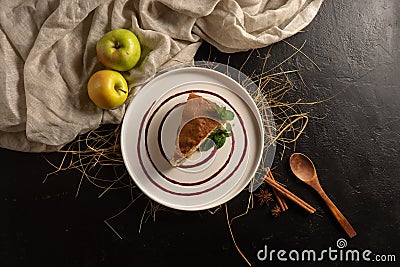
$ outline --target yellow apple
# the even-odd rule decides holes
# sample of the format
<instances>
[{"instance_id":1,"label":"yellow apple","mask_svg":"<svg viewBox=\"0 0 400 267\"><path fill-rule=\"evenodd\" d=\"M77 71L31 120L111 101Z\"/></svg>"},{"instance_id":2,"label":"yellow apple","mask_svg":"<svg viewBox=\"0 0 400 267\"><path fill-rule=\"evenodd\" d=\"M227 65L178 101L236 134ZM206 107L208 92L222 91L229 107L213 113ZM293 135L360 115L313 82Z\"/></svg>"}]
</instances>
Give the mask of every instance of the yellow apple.
<instances>
[{"instance_id":1,"label":"yellow apple","mask_svg":"<svg viewBox=\"0 0 400 267\"><path fill-rule=\"evenodd\" d=\"M90 98L95 104L101 108L106 109L112 109L120 106L126 101L128 94L128 86L126 81L124 77L118 72L110 70L100 70L92 75L89 80L87 86L88 94Z\"/></svg>"}]
</instances>

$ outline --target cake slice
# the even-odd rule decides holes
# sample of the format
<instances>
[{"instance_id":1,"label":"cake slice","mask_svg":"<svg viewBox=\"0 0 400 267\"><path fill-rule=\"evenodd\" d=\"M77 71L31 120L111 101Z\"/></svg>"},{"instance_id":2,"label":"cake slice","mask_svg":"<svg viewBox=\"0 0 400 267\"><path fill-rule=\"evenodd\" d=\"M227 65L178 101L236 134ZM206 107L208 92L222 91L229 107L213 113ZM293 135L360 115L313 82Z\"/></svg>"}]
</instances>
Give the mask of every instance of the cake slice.
<instances>
[{"instance_id":1,"label":"cake slice","mask_svg":"<svg viewBox=\"0 0 400 267\"><path fill-rule=\"evenodd\" d=\"M215 103L193 93L190 93L183 109L182 116L176 141L175 150L171 159L170 160L171 165L176 166L180 165L183 161L194 153L208 136L216 130L222 127L224 122L220 117L217 111Z\"/></svg>"}]
</instances>

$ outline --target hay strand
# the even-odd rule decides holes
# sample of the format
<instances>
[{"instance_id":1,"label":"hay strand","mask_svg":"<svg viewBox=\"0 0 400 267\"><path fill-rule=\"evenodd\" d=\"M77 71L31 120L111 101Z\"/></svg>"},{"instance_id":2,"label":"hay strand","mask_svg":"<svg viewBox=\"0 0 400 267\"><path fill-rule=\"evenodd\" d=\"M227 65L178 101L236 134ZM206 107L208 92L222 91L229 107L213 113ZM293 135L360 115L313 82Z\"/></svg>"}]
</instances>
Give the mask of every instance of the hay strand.
<instances>
[{"instance_id":1,"label":"hay strand","mask_svg":"<svg viewBox=\"0 0 400 267\"><path fill-rule=\"evenodd\" d=\"M236 249L241 256L249 266L252 266L248 259L246 257L241 250L237 244L231 227L231 223L229 219L229 216L227 203L224 203L225 207L226 219L229 231L233 242Z\"/></svg>"}]
</instances>

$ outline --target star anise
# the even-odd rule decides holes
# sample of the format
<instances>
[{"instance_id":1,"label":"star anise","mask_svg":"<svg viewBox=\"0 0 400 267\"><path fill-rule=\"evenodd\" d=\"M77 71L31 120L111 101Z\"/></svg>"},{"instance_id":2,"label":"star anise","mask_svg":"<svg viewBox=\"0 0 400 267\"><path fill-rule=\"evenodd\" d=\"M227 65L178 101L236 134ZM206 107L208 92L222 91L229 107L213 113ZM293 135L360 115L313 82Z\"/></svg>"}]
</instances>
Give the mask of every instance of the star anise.
<instances>
[{"instance_id":1,"label":"star anise","mask_svg":"<svg viewBox=\"0 0 400 267\"><path fill-rule=\"evenodd\" d=\"M267 204L265 205L269 206L270 202L274 201L272 197L272 193L270 193L266 188L265 190L260 188L259 191L259 193L255 194L256 198L257 196L260 202L260 205Z\"/></svg>"},{"instance_id":2,"label":"star anise","mask_svg":"<svg viewBox=\"0 0 400 267\"><path fill-rule=\"evenodd\" d=\"M280 207L276 204L275 206L271 211L272 216L274 217L278 217L280 215L281 211Z\"/></svg>"}]
</instances>

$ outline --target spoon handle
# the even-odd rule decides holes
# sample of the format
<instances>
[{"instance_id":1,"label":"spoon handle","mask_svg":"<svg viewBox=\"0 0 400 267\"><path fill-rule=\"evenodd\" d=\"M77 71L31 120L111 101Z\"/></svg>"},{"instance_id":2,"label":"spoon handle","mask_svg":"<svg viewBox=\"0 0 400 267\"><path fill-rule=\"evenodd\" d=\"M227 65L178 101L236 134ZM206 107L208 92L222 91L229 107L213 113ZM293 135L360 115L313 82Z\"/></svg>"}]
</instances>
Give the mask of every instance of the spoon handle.
<instances>
[{"instance_id":1,"label":"spoon handle","mask_svg":"<svg viewBox=\"0 0 400 267\"><path fill-rule=\"evenodd\" d=\"M339 223L346 232L349 237L352 238L358 234L356 232L348 221L331 200L327 195L322 189L318 190L317 190L320 195L327 205L333 214L336 219L337 219Z\"/></svg>"}]
</instances>

